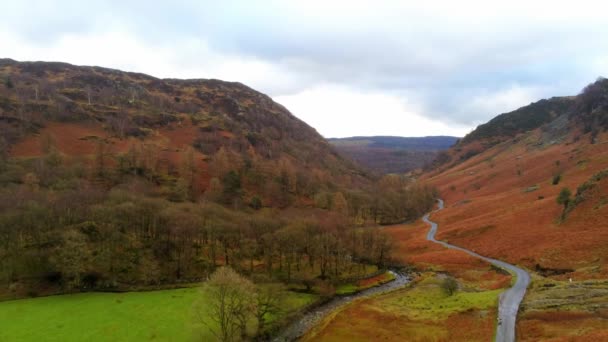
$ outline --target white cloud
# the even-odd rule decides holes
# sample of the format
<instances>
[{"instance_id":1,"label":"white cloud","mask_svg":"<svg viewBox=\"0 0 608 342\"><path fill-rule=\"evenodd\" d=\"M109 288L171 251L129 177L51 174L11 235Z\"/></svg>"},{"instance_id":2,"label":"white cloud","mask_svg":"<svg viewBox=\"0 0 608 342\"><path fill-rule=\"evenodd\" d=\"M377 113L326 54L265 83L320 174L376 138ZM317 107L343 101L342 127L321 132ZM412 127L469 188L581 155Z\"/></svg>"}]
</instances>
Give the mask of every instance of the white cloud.
<instances>
[{"instance_id":1,"label":"white cloud","mask_svg":"<svg viewBox=\"0 0 608 342\"><path fill-rule=\"evenodd\" d=\"M474 96L469 102L464 104L460 110L464 112L483 113L487 113L490 115L497 115L502 113L509 112L529 104L532 102L539 100L542 89L531 87L523 87L519 85L512 85L507 88L492 92L486 91L480 91L478 95ZM477 125L484 122L476 122Z\"/></svg>"},{"instance_id":2,"label":"white cloud","mask_svg":"<svg viewBox=\"0 0 608 342\"><path fill-rule=\"evenodd\" d=\"M470 127L459 125L448 125L440 121L431 119L420 115L420 106L410 102L406 99L387 94L375 92L362 92L346 87L334 85L318 85L314 87L293 95L275 97L276 101L284 105L291 110L293 114L301 118L314 127L325 137L344 137L360 135L426 136L440 133L447 135L462 136L470 131Z\"/></svg>"}]
</instances>

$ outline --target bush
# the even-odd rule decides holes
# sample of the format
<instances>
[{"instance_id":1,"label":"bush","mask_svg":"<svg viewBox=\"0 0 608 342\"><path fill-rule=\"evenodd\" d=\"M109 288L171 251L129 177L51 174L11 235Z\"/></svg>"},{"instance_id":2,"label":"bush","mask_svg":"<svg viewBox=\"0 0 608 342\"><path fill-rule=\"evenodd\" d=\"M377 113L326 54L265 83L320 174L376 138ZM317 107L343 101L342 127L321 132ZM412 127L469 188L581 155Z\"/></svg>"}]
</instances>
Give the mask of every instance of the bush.
<instances>
[{"instance_id":1,"label":"bush","mask_svg":"<svg viewBox=\"0 0 608 342\"><path fill-rule=\"evenodd\" d=\"M251 199L250 203L250 207L256 210L257 210L261 209L262 205L262 202L260 198L256 196L255 196Z\"/></svg>"},{"instance_id":2,"label":"bush","mask_svg":"<svg viewBox=\"0 0 608 342\"><path fill-rule=\"evenodd\" d=\"M566 188L563 188L560 192L556 200L558 204L563 205L566 209L571 199L570 196L571 196L571 192L570 189Z\"/></svg>"},{"instance_id":3,"label":"bush","mask_svg":"<svg viewBox=\"0 0 608 342\"><path fill-rule=\"evenodd\" d=\"M558 185L560 182L562 177L561 174L557 174L553 176L552 183L554 185Z\"/></svg>"},{"instance_id":4,"label":"bush","mask_svg":"<svg viewBox=\"0 0 608 342\"><path fill-rule=\"evenodd\" d=\"M456 280L452 277L451 276L447 276L441 283L441 287L445 293L449 296L451 296L456 292L458 288L458 284Z\"/></svg>"}]
</instances>

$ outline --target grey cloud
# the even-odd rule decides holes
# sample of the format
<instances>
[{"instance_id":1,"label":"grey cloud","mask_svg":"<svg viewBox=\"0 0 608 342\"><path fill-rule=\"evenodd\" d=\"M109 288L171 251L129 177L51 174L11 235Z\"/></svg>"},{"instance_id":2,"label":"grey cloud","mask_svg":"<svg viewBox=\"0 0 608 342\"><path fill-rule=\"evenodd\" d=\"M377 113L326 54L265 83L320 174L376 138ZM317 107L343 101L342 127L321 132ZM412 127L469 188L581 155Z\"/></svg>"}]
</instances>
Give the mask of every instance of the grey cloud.
<instances>
[{"instance_id":1,"label":"grey cloud","mask_svg":"<svg viewBox=\"0 0 608 342\"><path fill-rule=\"evenodd\" d=\"M608 43L605 39L608 28L602 20L577 18L566 20L559 16L549 20L536 20L541 13L520 14L514 11L498 15L488 9L479 16L464 12L452 14L449 9L403 6L391 1L374 6L370 10L355 8L355 4L340 7L332 3L312 9L291 2L188 1L177 4L153 4L147 1L94 1L90 2L60 1L53 5L43 2L30 3L14 2L0 16L5 29L15 31L41 44L70 32L83 32L106 29L106 25L121 25L135 33L137 37L149 43L169 46L180 39L199 39L206 42L216 53L262 60L289 72L291 79L301 81L299 86L292 82L287 86L278 78L264 90L275 96L298 92L314 84L331 83L401 95L420 102L426 111L422 114L461 124L470 124L486 120L497 113L487 113L470 105L476 96L498 93L516 85L526 89L534 89L535 96L548 96L574 93L597 76L589 64L589 59L608 56ZM195 50L192 55L183 56L184 63L197 64L197 58Z\"/></svg>"}]
</instances>

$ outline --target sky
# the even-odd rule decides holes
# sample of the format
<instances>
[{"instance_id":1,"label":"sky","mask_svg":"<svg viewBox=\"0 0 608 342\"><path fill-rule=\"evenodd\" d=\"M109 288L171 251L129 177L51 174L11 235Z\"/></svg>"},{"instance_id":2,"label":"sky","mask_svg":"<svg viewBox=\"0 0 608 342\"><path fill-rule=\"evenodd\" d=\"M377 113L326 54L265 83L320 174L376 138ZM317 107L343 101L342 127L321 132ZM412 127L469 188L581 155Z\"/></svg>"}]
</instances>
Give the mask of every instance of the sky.
<instances>
[{"instance_id":1,"label":"sky","mask_svg":"<svg viewBox=\"0 0 608 342\"><path fill-rule=\"evenodd\" d=\"M163 78L213 78L241 82L270 96L326 137L378 135L411 136L446 135L462 136L493 117L547 97L573 95L600 76L608 76L608 23L605 16L608 6L601 1L434 1L330 0L250 1L177 1L167 2L115 0L103 1L39 1L22 0L2 3L0 14L0 57L26 61L60 61L80 65L94 65L144 73Z\"/></svg>"}]
</instances>

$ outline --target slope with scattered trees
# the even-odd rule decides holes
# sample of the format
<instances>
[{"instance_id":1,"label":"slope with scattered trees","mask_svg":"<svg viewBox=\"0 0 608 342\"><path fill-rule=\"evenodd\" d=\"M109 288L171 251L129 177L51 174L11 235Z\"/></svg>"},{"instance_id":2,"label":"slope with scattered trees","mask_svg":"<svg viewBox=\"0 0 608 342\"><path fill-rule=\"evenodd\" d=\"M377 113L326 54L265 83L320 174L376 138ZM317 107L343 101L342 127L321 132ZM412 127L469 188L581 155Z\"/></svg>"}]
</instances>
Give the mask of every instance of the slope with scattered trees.
<instances>
[{"instance_id":1,"label":"slope with scattered trees","mask_svg":"<svg viewBox=\"0 0 608 342\"><path fill-rule=\"evenodd\" d=\"M435 186L446 201L447 207L436 219L443 228L437 238L470 249L480 254L502 259L525 268L532 274L533 279L518 319L518 339L540 340L555 337L555 331L565 332L563 337L580 340L604 340L608 333L602 313L608 306L603 304L598 305L607 294L606 280L608 276L608 228L608 184L607 180L608 156L608 126L604 123L607 110L608 80L600 78L573 97L541 101L516 111L531 118L549 118L541 123L511 131L508 122L517 122L507 114L491 121L492 131L481 130L464 138L462 142L446 152L445 159L439 168L424 175L423 181ZM481 132L489 132L487 136L482 136Z\"/></svg>"},{"instance_id":2,"label":"slope with scattered trees","mask_svg":"<svg viewBox=\"0 0 608 342\"><path fill-rule=\"evenodd\" d=\"M393 223L416 218L432 206L434 191L401 176L373 179L339 156L320 135L267 96L238 83L209 80L158 79L150 76L96 67L80 67L62 63L24 63L0 59L0 77L5 80L0 87L0 267L0 299L86 290L117 290L160 287L204 280L219 266L229 266L243 275L259 275L309 288L330 288L334 282L364 274L371 265L382 267L390 262L390 240L379 231L359 228L366 225Z\"/></svg>"}]
</instances>

